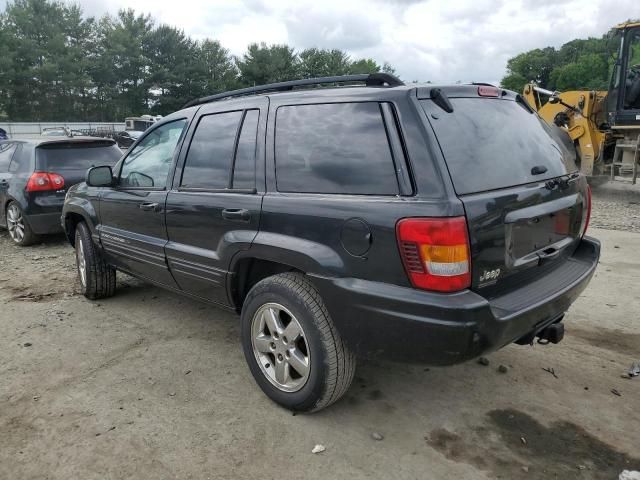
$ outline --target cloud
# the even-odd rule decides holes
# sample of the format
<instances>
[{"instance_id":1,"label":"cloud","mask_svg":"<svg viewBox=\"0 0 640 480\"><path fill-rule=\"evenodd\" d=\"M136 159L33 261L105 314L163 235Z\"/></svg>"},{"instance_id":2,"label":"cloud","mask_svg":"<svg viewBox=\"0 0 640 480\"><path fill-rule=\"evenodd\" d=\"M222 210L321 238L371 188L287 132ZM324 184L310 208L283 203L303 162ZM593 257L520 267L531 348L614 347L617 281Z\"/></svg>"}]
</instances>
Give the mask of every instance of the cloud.
<instances>
[{"instance_id":1,"label":"cloud","mask_svg":"<svg viewBox=\"0 0 640 480\"><path fill-rule=\"evenodd\" d=\"M311 10L300 8L286 16L285 23L289 36L289 40L295 45L301 45L307 47L338 48L352 51L378 45L382 42L380 26L356 12L343 12L339 17L333 12Z\"/></svg>"}]
</instances>

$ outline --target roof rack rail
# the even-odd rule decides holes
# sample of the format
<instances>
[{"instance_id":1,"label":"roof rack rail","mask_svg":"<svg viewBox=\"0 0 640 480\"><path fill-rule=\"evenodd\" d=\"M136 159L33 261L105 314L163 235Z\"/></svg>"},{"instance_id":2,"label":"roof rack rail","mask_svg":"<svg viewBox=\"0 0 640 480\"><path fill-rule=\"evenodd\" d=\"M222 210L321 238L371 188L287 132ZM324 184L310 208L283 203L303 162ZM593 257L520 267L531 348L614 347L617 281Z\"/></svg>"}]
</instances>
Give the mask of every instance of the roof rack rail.
<instances>
[{"instance_id":1,"label":"roof rack rail","mask_svg":"<svg viewBox=\"0 0 640 480\"><path fill-rule=\"evenodd\" d=\"M182 108L187 108L193 106L228 98L252 95L261 93L272 92L289 91L299 87L336 83L365 83L366 86L385 86L392 87L405 85L402 81L394 75L385 73L374 73L372 74L364 74L324 77L313 78L281 82L246 88L225 92L192 100L185 104Z\"/></svg>"}]
</instances>

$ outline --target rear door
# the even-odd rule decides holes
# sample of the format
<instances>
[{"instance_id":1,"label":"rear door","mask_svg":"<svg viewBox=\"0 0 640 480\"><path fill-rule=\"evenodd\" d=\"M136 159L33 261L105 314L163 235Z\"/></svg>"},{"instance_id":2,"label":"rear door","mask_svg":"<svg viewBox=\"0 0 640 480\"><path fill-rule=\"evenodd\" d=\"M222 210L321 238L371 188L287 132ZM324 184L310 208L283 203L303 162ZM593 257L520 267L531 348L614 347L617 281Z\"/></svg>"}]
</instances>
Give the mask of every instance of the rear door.
<instances>
[{"instance_id":1,"label":"rear door","mask_svg":"<svg viewBox=\"0 0 640 480\"><path fill-rule=\"evenodd\" d=\"M487 92L491 95L492 89L473 87L458 87L448 98L454 111L448 112L431 99L422 99L421 103L436 135L457 195L464 204L470 236L473 274L472 287L489 295L506 291L541 275L563 262L576 248L585 227L588 199L586 179L577 174L574 152L567 145L562 132L550 127L519 98L496 89L497 96L480 96L478 92Z\"/></svg>"},{"instance_id":2,"label":"rear door","mask_svg":"<svg viewBox=\"0 0 640 480\"><path fill-rule=\"evenodd\" d=\"M258 232L262 199L264 192L264 136L268 99L260 98L206 105L200 109L198 119L190 130L174 178L174 185L168 195L166 216L168 239L166 254L170 269L180 288L189 293L214 302L227 305L226 280L231 259L238 251L248 249Z\"/></svg>"},{"instance_id":3,"label":"rear door","mask_svg":"<svg viewBox=\"0 0 640 480\"><path fill-rule=\"evenodd\" d=\"M173 172L174 160L181 144L188 120L183 118L159 125L149 132L127 155L120 164L116 184L113 188L104 188L100 195L99 208L100 224L98 228L101 242L111 263L128 272L164 285L175 288L176 284L167 266L164 250L167 239L164 219L168 176Z\"/></svg>"}]
</instances>

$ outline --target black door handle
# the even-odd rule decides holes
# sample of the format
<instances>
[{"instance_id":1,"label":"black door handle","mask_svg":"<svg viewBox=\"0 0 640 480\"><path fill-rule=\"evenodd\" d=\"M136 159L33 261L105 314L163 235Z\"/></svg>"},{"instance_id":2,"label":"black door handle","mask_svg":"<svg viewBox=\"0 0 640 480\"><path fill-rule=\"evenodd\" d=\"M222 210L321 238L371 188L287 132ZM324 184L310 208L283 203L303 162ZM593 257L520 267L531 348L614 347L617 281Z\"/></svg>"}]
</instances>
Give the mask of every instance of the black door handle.
<instances>
[{"instance_id":1,"label":"black door handle","mask_svg":"<svg viewBox=\"0 0 640 480\"><path fill-rule=\"evenodd\" d=\"M141 203L140 205L139 203L139 208L144 211L159 211L159 204L157 203Z\"/></svg>"},{"instance_id":2,"label":"black door handle","mask_svg":"<svg viewBox=\"0 0 640 480\"><path fill-rule=\"evenodd\" d=\"M227 220L238 221L250 221L250 212L245 209L223 209L222 212L222 217Z\"/></svg>"}]
</instances>

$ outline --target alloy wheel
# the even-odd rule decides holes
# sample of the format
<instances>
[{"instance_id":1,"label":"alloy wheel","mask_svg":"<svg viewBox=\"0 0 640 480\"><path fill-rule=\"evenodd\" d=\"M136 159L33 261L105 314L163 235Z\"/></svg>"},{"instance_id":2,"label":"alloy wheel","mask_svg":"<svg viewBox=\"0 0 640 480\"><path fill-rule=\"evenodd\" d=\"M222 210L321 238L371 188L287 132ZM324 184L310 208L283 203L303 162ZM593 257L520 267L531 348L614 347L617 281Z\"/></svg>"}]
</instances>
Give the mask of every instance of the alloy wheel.
<instances>
[{"instance_id":1,"label":"alloy wheel","mask_svg":"<svg viewBox=\"0 0 640 480\"><path fill-rule=\"evenodd\" d=\"M7 210L7 226L10 236L14 242L19 243L23 241L25 233L25 226L23 217L20 208L14 204L11 204Z\"/></svg>"},{"instance_id":2,"label":"alloy wheel","mask_svg":"<svg viewBox=\"0 0 640 480\"><path fill-rule=\"evenodd\" d=\"M267 379L278 389L285 392L294 392L300 390L309 378L311 360L307 340L301 325L292 313L282 305L275 303L267 303L259 308L253 317L251 325L251 337L253 352L260 369Z\"/></svg>"},{"instance_id":3,"label":"alloy wheel","mask_svg":"<svg viewBox=\"0 0 640 480\"><path fill-rule=\"evenodd\" d=\"M86 279L86 261L84 253L84 248L82 240L79 237L77 240L76 257L80 280L83 287L86 287L87 282Z\"/></svg>"}]
</instances>

